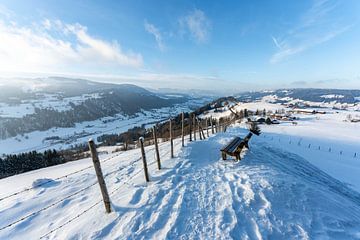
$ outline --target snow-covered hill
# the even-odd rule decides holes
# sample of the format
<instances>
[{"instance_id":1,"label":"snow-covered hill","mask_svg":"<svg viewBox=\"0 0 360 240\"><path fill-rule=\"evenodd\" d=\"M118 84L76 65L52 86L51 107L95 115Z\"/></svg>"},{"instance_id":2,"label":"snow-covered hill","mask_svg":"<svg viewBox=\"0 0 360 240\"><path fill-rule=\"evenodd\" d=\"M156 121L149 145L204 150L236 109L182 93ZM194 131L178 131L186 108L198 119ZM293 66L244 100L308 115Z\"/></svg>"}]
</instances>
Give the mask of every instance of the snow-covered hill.
<instances>
[{"instance_id":1,"label":"snow-covered hill","mask_svg":"<svg viewBox=\"0 0 360 240\"><path fill-rule=\"evenodd\" d=\"M145 183L139 149L118 153L101 155L103 169L111 198L113 213L106 214L101 201L100 193L90 159L86 159L19 175L0 180L1 198L31 185L48 182L42 186L1 201L0 239L48 238L53 239L356 239L360 238L360 194L342 182L334 178L309 162L311 159L302 157L279 145L271 144L268 138L254 136L251 140L250 150L243 154L243 161L237 162L220 160L219 149L235 136L243 136L248 132L239 125L230 128L226 133L218 133L203 141L187 143L183 149L179 140L175 141L175 159L169 159L169 143L161 143L160 148L163 170L156 170L153 146L146 148L151 182ZM42 211L2 230L10 223L39 210ZM76 171L81 171L64 178L58 178ZM101 149L111 151L112 147Z\"/></svg>"},{"instance_id":2,"label":"snow-covered hill","mask_svg":"<svg viewBox=\"0 0 360 240\"><path fill-rule=\"evenodd\" d=\"M317 102L319 103L324 102L329 103L333 102L342 103L353 104L359 102L360 90L352 89L354 90L338 89L327 89L305 88L297 88L293 89L281 89L275 90L255 91L238 94L238 99L244 101L250 101L259 100L264 97L270 97L274 98L273 100L280 102L284 101L293 100L299 100L309 102Z\"/></svg>"}]
</instances>

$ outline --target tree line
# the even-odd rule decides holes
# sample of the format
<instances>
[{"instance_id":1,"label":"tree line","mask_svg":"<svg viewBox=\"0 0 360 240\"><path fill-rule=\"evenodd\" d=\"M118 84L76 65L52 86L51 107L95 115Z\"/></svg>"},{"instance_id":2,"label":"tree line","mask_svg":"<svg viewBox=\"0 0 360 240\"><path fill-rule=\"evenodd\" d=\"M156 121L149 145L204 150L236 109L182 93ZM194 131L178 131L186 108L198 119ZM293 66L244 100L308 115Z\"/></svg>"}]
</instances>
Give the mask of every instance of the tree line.
<instances>
[{"instance_id":1,"label":"tree line","mask_svg":"<svg viewBox=\"0 0 360 240\"><path fill-rule=\"evenodd\" d=\"M41 168L57 165L66 162L64 156L55 150L47 150L42 153L35 151L25 153L5 155L2 157L0 157L0 178L2 178L22 173Z\"/></svg>"}]
</instances>

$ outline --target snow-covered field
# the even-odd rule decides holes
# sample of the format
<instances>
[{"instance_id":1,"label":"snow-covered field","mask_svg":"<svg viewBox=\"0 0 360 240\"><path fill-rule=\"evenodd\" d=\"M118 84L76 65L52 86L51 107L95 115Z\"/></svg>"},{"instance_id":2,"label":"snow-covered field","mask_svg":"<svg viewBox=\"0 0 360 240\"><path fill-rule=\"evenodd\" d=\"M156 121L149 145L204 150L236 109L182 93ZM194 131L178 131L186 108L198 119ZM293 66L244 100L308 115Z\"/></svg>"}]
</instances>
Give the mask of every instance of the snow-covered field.
<instances>
[{"instance_id":1,"label":"snow-covered field","mask_svg":"<svg viewBox=\"0 0 360 240\"><path fill-rule=\"evenodd\" d=\"M35 113L35 108L43 109L48 108L53 109L59 111L64 111L72 109L70 103L78 105L84 102L85 100L93 98L99 98L101 97L99 93L95 93L91 94L84 94L79 96L73 97L62 97L61 94L37 94L38 99L28 100L22 100L20 104L12 104L0 103L0 117L6 117L19 118L23 117L28 114L32 114Z\"/></svg>"},{"instance_id":2,"label":"snow-covered field","mask_svg":"<svg viewBox=\"0 0 360 240\"><path fill-rule=\"evenodd\" d=\"M218 133L203 141L187 142L185 148L181 148L180 140L175 141L175 159L169 159L169 143L160 143L160 152L163 169L157 171L153 146L146 148L151 182L145 183L139 149L118 153L101 155L102 166L111 199L113 212L107 215L101 201L101 196L90 158L19 175L0 180L1 198L36 183L48 182L31 190L1 201L0 239L48 238L53 239L360 239L360 193L323 171L321 165L317 167L313 160L323 154L296 154L284 144L275 144L271 137L275 137L269 129L263 128L265 138L254 136L250 143L250 150L243 153L243 159L239 162L220 160L219 149L235 136L243 136L248 132L239 125L228 129L227 133ZM4 229L7 225L27 215L26 219ZM60 177L82 169L86 169L65 178ZM321 161L328 160L325 154ZM38 214L28 215L39 210ZM111 151L111 147L104 149Z\"/></svg>"}]
</instances>

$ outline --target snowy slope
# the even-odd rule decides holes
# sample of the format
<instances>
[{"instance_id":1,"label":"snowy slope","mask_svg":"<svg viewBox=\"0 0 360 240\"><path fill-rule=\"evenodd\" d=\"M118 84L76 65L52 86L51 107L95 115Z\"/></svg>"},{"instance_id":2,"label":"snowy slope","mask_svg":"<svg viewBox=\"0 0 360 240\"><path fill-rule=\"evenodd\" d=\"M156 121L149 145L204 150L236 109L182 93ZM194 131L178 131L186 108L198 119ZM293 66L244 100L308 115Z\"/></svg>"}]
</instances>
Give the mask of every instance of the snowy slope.
<instances>
[{"instance_id":1,"label":"snowy slope","mask_svg":"<svg viewBox=\"0 0 360 240\"><path fill-rule=\"evenodd\" d=\"M5 139L0 139L0 154L13 154L31 151L43 151L47 149L66 149L77 144L84 144L90 137L95 139L99 136L106 134L118 134L124 132L136 126L144 125L147 127L151 127L154 123L162 121L172 116L175 116L182 112L189 112L195 106L200 106L204 102L206 98L201 99L192 99L182 104L176 104L170 107L166 107L150 110L143 110L133 116L118 114L112 117L106 117L91 121L85 121L77 124L73 127L64 128L54 127L45 131L34 131L30 133L19 135ZM58 137L54 140L50 138Z\"/></svg>"},{"instance_id":2,"label":"snowy slope","mask_svg":"<svg viewBox=\"0 0 360 240\"><path fill-rule=\"evenodd\" d=\"M262 137L254 136L251 140L251 150L245 153L241 162L225 161L220 160L219 149L234 136L244 136L247 132L239 127L233 127L226 133L219 133L204 141L192 142L182 149L179 139L175 141L176 159L169 159L169 143L162 143L160 149L163 161L163 170L157 170L154 160L154 151L151 145L146 151L150 167L151 183L145 183L141 165L139 149L121 153L101 155L103 169L111 197L113 212L107 215L104 211L97 184L90 186L97 181L92 167L63 179L55 180L43 186L13 197L1 201L1 211L0 229L15 220L55 202L84 188L84 190L21 222L0 231L0 239L13 239L38 238L48 233L45 238L54 239L290 239L360 239L360 194L322 171L298 155L290 153L280 146L269 145ZM0 180L1 197L20 189L44 178L55 178L81 169L92 164L89 158L79 161L23 174Z\"/></svg>"},{"instance_id":3,"label":"snowy slope","mask_svg":"<svg viewBox=\"0 0 360 240\"><path fill-rule=\"evenodd\" d=\"M327 114L291 114L297 118L295 125L290 121L283 121L278 125L261 125L263 141L272 146L282 148L292 153L298 154L331 176L344 182L360 193L360 178L359 174L360 168L360 124L347 121L347 116L350 115L359 119L359 112L354 110L340 110L329 108L322 108ZM254 111L264 109L273 111L280 110L292 110L280 104L272 103L263 100L254 102L245 103L239 102L233 109L237 111L245 109ZM229 116L232 113L229 110L216 113L210 112L203 117L213 117L217 118L225 116ZM246 128L245 123L241 127Z\"/></svg>"}]
</instances>

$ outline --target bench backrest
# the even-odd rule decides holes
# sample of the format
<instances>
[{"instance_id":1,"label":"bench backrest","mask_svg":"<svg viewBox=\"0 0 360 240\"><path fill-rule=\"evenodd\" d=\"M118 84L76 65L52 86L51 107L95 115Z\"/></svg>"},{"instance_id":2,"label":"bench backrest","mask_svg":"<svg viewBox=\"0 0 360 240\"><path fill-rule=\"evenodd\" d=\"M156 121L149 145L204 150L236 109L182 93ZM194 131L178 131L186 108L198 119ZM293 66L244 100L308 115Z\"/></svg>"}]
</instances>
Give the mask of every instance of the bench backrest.
<instances>
[{"instance_id":1,"label":"bench backrest","mask_svg":"<svg viewBox=\"0 0 360 240\"><path fill-rule=\"evenodd\" d=\"M235 137L230 143L221 149L221 151L228 152L234 152L237 148L243 141L243 139L239 137Z\"/></svg>"}]
</instances>

